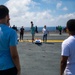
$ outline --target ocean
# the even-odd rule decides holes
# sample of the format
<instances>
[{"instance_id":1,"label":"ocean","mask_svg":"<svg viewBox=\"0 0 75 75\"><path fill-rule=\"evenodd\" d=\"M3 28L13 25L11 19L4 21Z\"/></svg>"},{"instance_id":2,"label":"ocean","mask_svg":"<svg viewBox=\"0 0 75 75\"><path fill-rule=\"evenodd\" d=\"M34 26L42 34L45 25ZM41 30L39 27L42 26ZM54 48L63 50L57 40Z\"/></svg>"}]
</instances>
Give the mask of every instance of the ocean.
<instances>
[{"instance_id":1,"label":"ocean","mask_svg":"<svg viewBox=\"0 0 75 75\"><path fill-rule=\"evenodd\" d=\"M47 27L47 29L49 32L52 31L56 31L56 27ZM30 31L30 27L26 27L24 28L26 32L29 32ZM41 32L43 28L44 27L37 27L38 32ZM18 30L20 30L20 27L18 27ZM64 28L66 27L61 27Z\"/></svg>"}]
</instances>

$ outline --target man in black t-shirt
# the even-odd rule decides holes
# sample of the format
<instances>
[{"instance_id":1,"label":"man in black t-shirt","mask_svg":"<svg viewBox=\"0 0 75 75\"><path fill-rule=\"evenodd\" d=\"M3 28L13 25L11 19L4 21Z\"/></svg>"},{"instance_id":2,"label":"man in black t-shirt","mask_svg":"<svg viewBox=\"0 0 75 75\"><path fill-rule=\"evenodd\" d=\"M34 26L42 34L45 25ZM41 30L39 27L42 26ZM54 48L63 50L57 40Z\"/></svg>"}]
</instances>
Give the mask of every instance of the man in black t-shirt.
<instances>
[{"instance_id":1,"label":"man in black t-shirt","mask_svg":"<svg viewBox=\"0 0 75 75\"><path fill-rule=\"evenodd\" d=\"M23 40L24 33L24 29L23 25L20 29L20 40Z\"/></svg>"},{"instance_id":2,"label":"man in black t-shirt","mask_svg":"<svg viewBox=\"0 0 75 75\"><path fill-rule=\"evenodd\" d=\"M12 29L16 30L17 31L18 31L17 27L14 25L13 25Z\"/></svg>"}]
</instances>

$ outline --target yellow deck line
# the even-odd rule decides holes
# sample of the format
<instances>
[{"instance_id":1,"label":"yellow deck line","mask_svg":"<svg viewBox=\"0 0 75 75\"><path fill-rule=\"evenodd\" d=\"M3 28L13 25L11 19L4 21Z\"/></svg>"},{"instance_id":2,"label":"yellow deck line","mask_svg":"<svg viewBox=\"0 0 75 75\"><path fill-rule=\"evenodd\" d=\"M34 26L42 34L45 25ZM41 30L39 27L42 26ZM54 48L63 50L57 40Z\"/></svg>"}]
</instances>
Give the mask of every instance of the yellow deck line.
<instances>
[{"instance_id":1,"label":"yellow deck line","mask_svg":"<svg viewBox=\"0 0 75 75\"><path fill-rule=\"evenodd\" d=\"M47 42L63 42L63 40L47 40ZM19 42L32 42L32 40L22 40L20 41L19 39ZM43 41L42 40L42 42L43 42Z\"/></svg>"}]
</instances>

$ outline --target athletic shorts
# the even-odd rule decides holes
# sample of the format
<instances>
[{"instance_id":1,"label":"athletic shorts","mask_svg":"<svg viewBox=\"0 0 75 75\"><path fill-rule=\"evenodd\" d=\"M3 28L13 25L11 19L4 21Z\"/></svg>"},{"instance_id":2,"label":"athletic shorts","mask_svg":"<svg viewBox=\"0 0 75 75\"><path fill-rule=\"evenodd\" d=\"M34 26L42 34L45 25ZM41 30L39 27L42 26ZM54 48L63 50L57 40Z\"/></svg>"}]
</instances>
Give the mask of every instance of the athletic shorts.
<instances>
[{"instance_id":1,"label":"athletic shorts","mask_svg":"<svg viewBox=\"0 0 75 75\"><path fill-rule=\"evenodd\" d=\"M17 71L16 67L11 68L6 70L0 70L0 75L17 75Z\"/></svg>"}]
</instances>

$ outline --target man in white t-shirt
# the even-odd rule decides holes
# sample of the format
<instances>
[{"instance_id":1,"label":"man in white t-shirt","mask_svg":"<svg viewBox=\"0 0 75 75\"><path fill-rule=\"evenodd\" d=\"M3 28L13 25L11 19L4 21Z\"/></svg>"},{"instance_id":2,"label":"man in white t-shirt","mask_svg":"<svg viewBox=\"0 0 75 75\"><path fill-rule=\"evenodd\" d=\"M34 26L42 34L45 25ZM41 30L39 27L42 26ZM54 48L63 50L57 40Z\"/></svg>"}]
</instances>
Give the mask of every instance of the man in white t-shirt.
<instances>
[{"instance_id":1,"label":"man in white t-shirt","mask_svg":"<svg viewBox=\"0 0 75 75\"><path fill-rule=\"evenodd\" d=\"M67 26L66 29L67 27L67 32L68 32L70 36L65 40L63 41L62 46L61 56L60 69L60 75L75 75L75 19L72 19L67 22Z\"/></svg>"},{"instance_id":2,"label":"man in white t-shirt","mask_svg":"<svg viewBox=\"0 0 75 75\"><path fill-rule=\"evenodd\" d=\"M47 42L47 36L48 32L46 28L46 24L42 30L43 34L43 42Z\"/></svg>"}]
</instances>

